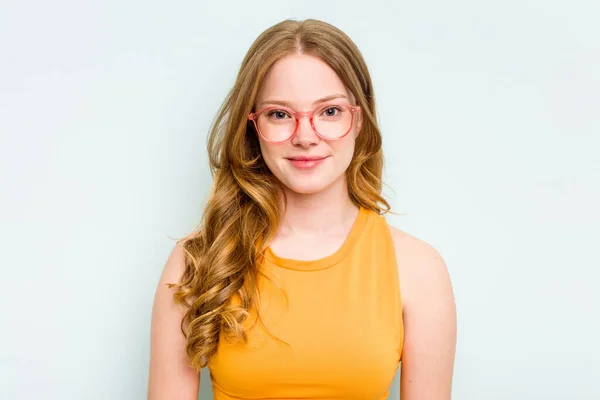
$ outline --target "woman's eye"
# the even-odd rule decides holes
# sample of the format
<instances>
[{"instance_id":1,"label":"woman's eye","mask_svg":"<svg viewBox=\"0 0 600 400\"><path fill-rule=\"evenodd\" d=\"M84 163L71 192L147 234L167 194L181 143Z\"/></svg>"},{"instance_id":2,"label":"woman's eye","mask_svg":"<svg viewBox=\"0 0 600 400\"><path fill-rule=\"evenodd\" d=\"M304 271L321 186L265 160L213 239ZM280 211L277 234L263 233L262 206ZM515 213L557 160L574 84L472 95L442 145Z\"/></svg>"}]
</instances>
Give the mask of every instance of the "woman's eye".
<instances>
[{"instance_id":1,"label":"woman's eye","mask_svg":"<svg viewBox=\"0 0 600 400\"><path fill-rule=\"evenodd\" d=\"M269 111L268 116L273 118L276 119L283 119L287 116L289 117L288 113L284 111L280 110L274 110L270 112Z\"/></svg>"},{"instance_id":2,"label":"woman's eye","mask_svg":"<svg viewBox=\"0 0 600 400\"><path fill-rule=\"evenodd\" d=\"M334 107L329 107L324 110L323 113L326 116L332 117L337 115L336 112L340 112L342 110L338 107L336 106Z\"/></svg>"}]
</instances>

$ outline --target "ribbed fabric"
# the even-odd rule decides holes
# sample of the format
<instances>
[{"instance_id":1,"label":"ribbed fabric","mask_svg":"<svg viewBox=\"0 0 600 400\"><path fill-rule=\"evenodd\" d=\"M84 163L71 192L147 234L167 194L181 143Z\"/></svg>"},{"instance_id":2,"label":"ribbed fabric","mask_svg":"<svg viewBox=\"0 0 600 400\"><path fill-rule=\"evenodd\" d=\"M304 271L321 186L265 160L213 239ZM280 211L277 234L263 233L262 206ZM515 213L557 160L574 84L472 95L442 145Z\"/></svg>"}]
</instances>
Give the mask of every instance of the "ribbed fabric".
<instances>
[{"instance_id":1,"label":"ribbed fabric","mask_svg":"<svg viewBox=\"0 0 600 400\"><path fill-rule=\"evenodd\" d=\"M393 242L386 219L375 212L361 207L349 234L341 247L332 255L313 261L304 261L282 258L267 250L262 268L266 276L260 280L260 321L254 316L246 321L245 326L250 327L248 344L232 343L221 337L217 353L209 362L215 400L244 399L386 399L401 356L404 336L398 272Z\"/></svg>"}]
</instances>

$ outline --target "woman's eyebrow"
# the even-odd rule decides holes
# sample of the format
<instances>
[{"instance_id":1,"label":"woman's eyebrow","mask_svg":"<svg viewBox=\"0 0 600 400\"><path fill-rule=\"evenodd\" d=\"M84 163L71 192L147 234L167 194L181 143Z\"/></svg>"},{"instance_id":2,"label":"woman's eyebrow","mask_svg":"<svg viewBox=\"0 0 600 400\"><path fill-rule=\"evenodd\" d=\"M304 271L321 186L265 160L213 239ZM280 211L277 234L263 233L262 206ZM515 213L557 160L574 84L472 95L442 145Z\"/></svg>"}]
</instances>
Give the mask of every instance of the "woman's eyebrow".
<instances>
[{"instance_id":1,"label":"woman's eyebrow","mask_svg":"<svg viewBox=\"0 0 600 400\"><path fill-rule=\"evenodd\" d=\"M319 99L313 102L313 106L314 106L320 103L332 100L338 98L343 98L348 99L347 95L341 94L334 94ZM257 106L259 105L274 104L286 106L290 108L293 108L291 102L283 100L267 100L260 102Z\"/></svg>"}]
</instances>

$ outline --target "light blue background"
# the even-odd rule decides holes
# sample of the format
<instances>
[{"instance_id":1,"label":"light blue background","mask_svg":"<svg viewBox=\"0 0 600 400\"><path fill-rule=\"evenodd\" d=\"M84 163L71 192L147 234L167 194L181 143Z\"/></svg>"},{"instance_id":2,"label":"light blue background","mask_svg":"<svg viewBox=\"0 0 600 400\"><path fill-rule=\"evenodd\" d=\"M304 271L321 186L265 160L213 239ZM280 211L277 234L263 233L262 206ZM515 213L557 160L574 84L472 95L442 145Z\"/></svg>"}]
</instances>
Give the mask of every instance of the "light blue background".
<instances>
[{"instance_id":1,"label":"light blue background","mask_svg":"<svg viewBox=\"0 0 600 400\"><path fill-rule=\"evenodd\" d=\"M452 277L458 309L458 336L453 398L463 400L599 399L599 269L600 211L600 4L597 0L559 1L359 1L245 2L70 0L43 1L5 0L0 4L0 337L0 399L47 399L126 400L146 397L151 306L158 278L176 237L184 236L196 225L210 184L205 145L206 134L250 44L264 29L285 18L321 18L343 29L362 50L373 78L386 158L385 192L398 215L389 222L432 244L444 256ZM210 381L203 377L202 391Z\"/></svg>"}]
</instances>

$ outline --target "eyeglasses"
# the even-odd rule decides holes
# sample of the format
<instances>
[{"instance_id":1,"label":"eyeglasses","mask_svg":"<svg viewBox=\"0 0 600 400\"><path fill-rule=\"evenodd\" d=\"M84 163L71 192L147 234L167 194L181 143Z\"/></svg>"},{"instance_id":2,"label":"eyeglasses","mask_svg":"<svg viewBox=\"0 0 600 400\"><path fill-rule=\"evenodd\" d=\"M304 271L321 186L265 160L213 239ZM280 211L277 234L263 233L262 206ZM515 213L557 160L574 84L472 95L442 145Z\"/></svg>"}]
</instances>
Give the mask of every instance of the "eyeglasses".
<instances>
[{"instance_id":1,"label":"eyeglasses","mask_svg":"<svg viewBox=\"0 0 600 400\"><path fill-rule=\"evenodd\" d=\"M348 134L353 126L355 114L360 113L360 107L343 104L330 104L321 105L312 111L294 111L289 108L280 106L273 106L267 107L259 111L248 115L248 119L252 121L258 133L265 141L273 143L281 143L293 137L297 131L299 124L299 118L302 116L308 116L312 127L316 134L323 139L328 140L339 140Z\"/></svg>"}]
</instances>

